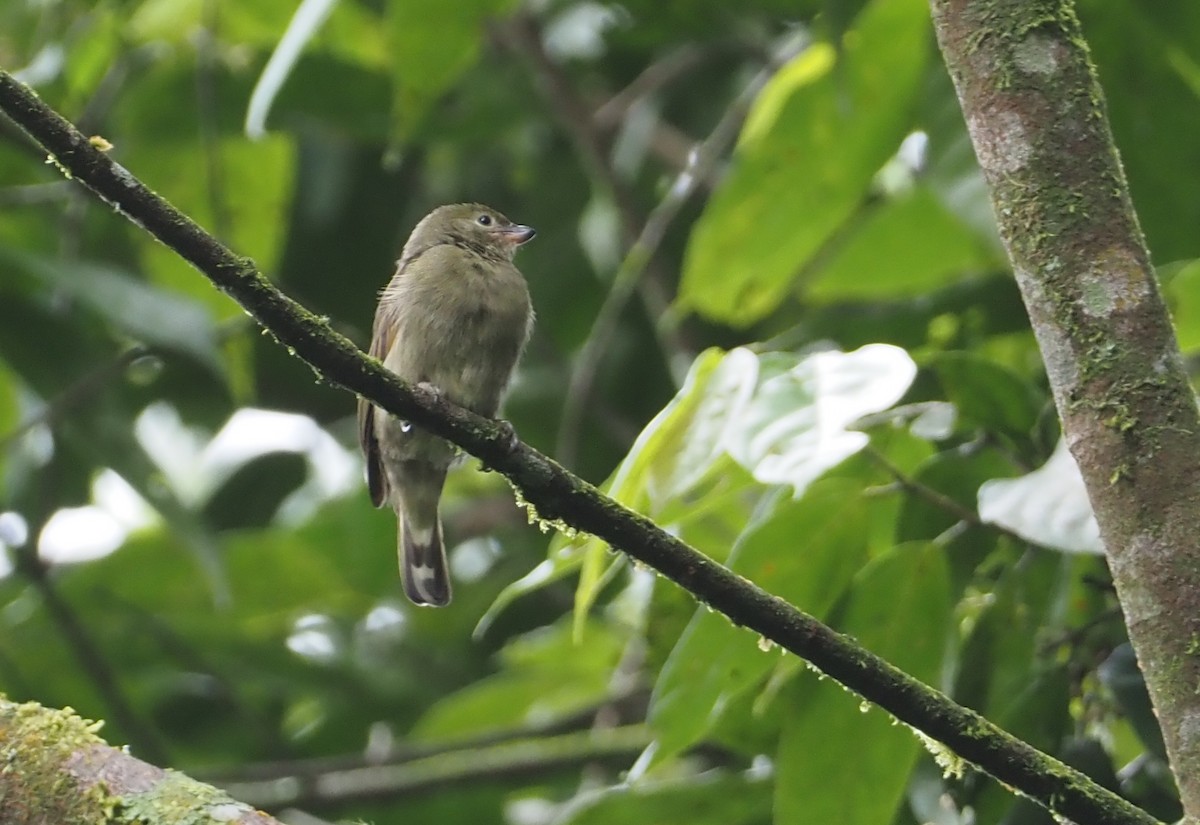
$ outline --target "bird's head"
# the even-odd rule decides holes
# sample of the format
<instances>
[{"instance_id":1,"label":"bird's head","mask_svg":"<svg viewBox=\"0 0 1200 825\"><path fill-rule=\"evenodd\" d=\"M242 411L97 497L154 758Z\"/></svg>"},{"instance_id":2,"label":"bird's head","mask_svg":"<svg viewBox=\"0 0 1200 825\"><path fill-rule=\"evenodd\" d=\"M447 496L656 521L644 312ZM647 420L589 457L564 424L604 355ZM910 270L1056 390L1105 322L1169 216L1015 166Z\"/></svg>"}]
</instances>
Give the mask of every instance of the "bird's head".
<instances>
[{"instance_id":1,"label":"bird's head","mask_svg":"<svg viewBox=\"0 0 1200 825\"><path fill-rule=\"evenodd\" d=\"M511 260L515 254L517 248L534 237L536 231L528 226L514 223L499 212L484 205L472 203L463 203L438 207L423 219L413 231L408 246L418 248L434 244L451 242L482 253Z\"/></svg>"}]
</instances>

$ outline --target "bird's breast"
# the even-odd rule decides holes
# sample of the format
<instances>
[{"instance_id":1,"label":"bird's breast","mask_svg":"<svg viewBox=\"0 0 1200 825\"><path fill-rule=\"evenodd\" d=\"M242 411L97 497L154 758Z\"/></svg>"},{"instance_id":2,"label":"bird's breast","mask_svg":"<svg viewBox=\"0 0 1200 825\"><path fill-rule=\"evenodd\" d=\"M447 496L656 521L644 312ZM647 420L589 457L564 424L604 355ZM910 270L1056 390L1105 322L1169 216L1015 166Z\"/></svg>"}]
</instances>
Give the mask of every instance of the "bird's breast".
<instances>
[{"instance_id":1,"label":"bird's breast","mask_svg":"<svg viewBox=\"0 0 1200 825\"><path fill-rule=\"evenodd\" d=\"M530 297L524 279L514 267L472 267L462 268L455 276L415 285L405 296L397 315L398 327L395 343L385 359L385 365L410 381L428 382L438 387L451 401L493 416L528 336L531 319Z\"/></svg>"}]
</instances>

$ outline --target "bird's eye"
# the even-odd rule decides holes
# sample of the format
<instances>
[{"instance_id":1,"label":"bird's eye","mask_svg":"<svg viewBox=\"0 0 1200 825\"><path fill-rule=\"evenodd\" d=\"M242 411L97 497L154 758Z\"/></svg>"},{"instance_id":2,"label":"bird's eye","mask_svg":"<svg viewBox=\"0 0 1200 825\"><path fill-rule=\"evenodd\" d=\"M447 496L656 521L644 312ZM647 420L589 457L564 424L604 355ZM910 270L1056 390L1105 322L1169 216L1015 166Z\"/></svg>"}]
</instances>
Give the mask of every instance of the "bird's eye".
<instances>
[{"instance_id":1,"label":"bird's eye","mask_svg":"<svg viewBox=\"0 0 1200 825\"><path fill-rule=\"evenodd\" d=\"M490 226L493 221L490 215L484 214L478 216L477 221L480 225L486 226Z\"/></svg>"}]
</instances>

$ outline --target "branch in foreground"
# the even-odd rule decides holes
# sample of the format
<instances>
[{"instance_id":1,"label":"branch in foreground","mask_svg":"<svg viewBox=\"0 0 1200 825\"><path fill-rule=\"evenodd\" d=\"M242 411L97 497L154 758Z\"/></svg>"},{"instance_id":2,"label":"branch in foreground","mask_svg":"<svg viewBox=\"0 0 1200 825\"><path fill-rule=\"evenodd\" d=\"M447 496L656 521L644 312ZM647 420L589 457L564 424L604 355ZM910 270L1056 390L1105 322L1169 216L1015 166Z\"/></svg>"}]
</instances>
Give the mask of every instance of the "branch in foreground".
<instances>
[{"instance_id":1,"label":"branch in foreground","mask_svg":"<svg viewBox=\"0 0 1200 825\"><path fill-rule=\"evenodd\" d=\"M316 809L351 802L393 799L398 796L434 792L458 785L532 776L543 780L549 773L594 763L617 760L626 765L650 744L651 737L642 725L633 725L619 728L590 730L507 741L466 750L434 754L396 764L365 765L349 768L312 771L299 771L266 779L224 782L220 783L231 795L250 804L272 810L290 807Z\"/></svg>"},{"instance_id":2,"label":"branch in foreground","mask_svg":"<svg viewBox=\"0 0 1200 825\"><path fill-rule=\"evenodd\" d=\"M4 753L4 766L0 773L0 821L8 825L42 825L46 823L154 823L158 825L180 825L197 822L219 822L231 825L282 825L277 820L229 797L223 792L178 773L157 768L103 742L95 733L98 726L84 720L69 710L52 710L33 703L17 704L0 698L0 753Z\"/></svg>"},{"instance_id":3,"label":"branch in foreground","mask_svg":"<svg viewBox=\"0 0 1200 825\"><path fill-rule=\"evenodd\" d=\"M806 660L860 695L1061 816L1091 825L1148 825L1156 820L1133 805L914 678L782 600L732 572L656 526L652 521L621 506L547 457L511 437L511 431L449 403L435 393L406 384L267 281L249 259L238 257L113 161L22 84L0 70L0 107L53 155L56 163L192 264L254 316L276 339L328 380L457 445L509 478L543 519L558 520L596 536L663 574L724 615Z\"/></svg>"},{"instance_id":4,"label":"branch in foreground","mask_svg":"<svg viewBox=\"0 0 1200 825\"><path fill-rule=\"evenodd\" d=\"M1200 613L1196 608L1200 571L1200 415L1158 287L1105 114L1104 101L1071 0L933 0L935 26L991 195L1000 230L1039 343L1067 441L1085 480L1134 647L1152 696L1189 822L1200 820Z\"/></svg>"}]
</instances>

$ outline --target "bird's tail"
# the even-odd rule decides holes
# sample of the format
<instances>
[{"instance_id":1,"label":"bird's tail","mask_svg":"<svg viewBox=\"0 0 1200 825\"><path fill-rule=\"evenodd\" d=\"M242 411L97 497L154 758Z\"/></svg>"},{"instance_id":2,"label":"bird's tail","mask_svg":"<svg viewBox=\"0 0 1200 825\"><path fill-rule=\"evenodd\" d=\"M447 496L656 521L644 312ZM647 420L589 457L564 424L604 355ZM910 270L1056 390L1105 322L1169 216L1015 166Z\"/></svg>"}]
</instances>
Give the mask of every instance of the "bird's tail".
<instances>
[{"instance_id":1,"label":"bird's tail","mask_svg":"<svg viewBox=\"0 0 1200 825\"><path fill-rule=\"evenodd\" d=\"M401 575L405 593L414 604L439 607L447 605L451 599L451 587L443 541L441 521L435 510L431 523L421 524L411 519L407 513L402 512L398 520L399 535L398 541Z\"/></svg>"}]
</instances>

